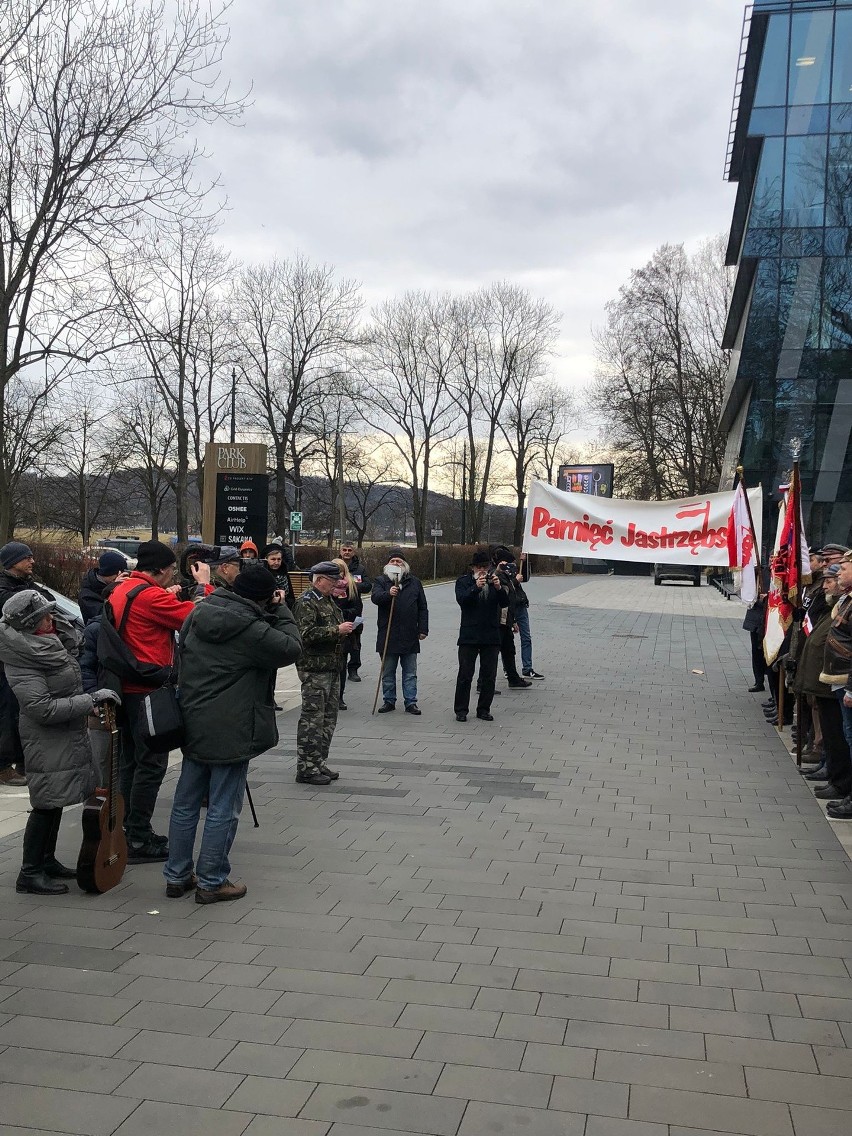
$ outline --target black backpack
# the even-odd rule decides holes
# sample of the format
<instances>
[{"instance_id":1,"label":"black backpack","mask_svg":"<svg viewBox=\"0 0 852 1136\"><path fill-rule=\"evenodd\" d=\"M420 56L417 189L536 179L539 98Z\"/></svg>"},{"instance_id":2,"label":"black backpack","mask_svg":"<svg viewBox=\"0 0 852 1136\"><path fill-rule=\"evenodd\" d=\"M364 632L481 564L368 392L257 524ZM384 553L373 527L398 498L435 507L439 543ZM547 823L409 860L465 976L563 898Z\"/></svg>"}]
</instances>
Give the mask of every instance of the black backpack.
<instances>
[{"instance_id":1,"label":"black backpack","mask_svg":"<svg viewBox=\"0 0 852 1136\"><path fill-rule=\"evenodd\" d=\"M104 604L97 643L97 658L108 685L113 686L117 679L119 692L123 683L156 688L161 686L172 677L172 667L138 661L122 637L133 601L142 590L153 585L142 583L127 594L120 624L116 628L113 611L108 600Z\"/></svg>"}]
</instances>

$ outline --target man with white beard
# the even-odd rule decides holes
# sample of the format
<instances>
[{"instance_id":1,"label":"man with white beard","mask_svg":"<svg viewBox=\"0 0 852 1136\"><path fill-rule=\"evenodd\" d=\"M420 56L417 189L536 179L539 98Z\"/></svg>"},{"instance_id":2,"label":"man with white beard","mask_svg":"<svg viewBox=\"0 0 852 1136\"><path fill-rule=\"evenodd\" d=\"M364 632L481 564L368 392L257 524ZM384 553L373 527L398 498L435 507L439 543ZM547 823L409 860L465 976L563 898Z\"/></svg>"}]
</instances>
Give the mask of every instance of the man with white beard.
<instances>
[{"instance_id":1,"label":"man with white beard","mask_svg":"<svg viewBox=\"0 0 852 1136\"><path fill-rule=\"evenodd\" d=\"M412 575L402 549L392 549L382 575L378 576L373 585L371 599L378 609L377 628L377 651L380 656L386 651L382 679L383 704L378 713L394 712L397 697L396 676L397 665L402 669L402 693L406 712L415 715L422 714L417 704L417 655L420 650L420 642L428 636L428 607L421 581Z\"/></svg>"}]
</instances>

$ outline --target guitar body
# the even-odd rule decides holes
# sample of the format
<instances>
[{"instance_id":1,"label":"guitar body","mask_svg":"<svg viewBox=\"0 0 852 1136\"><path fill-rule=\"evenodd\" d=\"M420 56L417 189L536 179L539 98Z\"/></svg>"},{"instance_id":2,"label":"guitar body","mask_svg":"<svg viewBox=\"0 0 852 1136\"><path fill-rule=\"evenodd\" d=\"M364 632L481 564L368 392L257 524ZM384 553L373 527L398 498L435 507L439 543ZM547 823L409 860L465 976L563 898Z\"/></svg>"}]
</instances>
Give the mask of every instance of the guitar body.
<instances>
[{"instance_id":1,"label":"guitar body","mask_svg":"<svg viewBox=\"0 0 852 1136\"><path fill-rule=\"evenodd\" d=\"M121 881L127 862L128 852L123 825L124 813L124 801L117 789L118 769L118 731L116 726L114 706L107 704L104 708L105 724L110 733L110 754L108 787L97 791L86 800L82 814L83 838L76 869L78 886L86 892L101 894L113 888Z\"/></svg>"},{"instance_id":2,"label":"guitar body","mask_svg":"<svg viewBox=\"0 0 852 1136\"><path fill-rule=\"evenodd\" d=\"M123 827L124 809L123 798L117 792L113 805L114 826L110 827L110 804L108 796L95 793L86 800L82 813L83 839L76 868L78 885L85 892L101 894L113 888L121 881L127 862L128 851Z\"/></svg>"}]
</instances>

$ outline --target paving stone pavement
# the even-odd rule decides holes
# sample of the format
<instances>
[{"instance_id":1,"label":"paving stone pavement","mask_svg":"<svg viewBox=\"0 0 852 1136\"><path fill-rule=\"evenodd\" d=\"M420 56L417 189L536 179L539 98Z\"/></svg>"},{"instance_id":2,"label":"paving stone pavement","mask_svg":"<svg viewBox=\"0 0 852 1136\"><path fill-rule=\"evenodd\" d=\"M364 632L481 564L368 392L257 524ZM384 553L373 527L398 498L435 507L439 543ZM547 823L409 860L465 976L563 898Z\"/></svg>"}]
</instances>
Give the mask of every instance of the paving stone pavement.
<instances>
[{"instance_id":1,"label":"paving stone pavement","mask_svg":"<svg viewBox=\"0 0 852 1136\"><path fill-rule=\"evenodd\" d=\"M281 716L281 749L254 762L250 779L262 826L255 831L245 815L233 853L235 872L250 885L245 901L211 908L165 898L158 866L133 867L113 893L43 900L14 893L20 837L11 820L0 850L0 1135L38 1131L93 1136L369 1136L417 1133L436 1136L848 1136L852 1122L852 877L848 858L777 737L764 725L756 696L747 694L748 642L740 609L709 588L653 587L649 579L593 578L538 579L530 586L537 664L547 681L495 698L495 722L454 722L451 707L457 611L449 585L428 590L433 629L421 657L421 719L399 713L370 718L377 660L365 649L362 684L349 686L332 756L342 775L334 788L308 790L293 783L295 715ZM79 821L69 812L60 841L66 858L76 856ZM164 828L176 770L170 770L157 815Z\"/></svg>"}]
</instances>

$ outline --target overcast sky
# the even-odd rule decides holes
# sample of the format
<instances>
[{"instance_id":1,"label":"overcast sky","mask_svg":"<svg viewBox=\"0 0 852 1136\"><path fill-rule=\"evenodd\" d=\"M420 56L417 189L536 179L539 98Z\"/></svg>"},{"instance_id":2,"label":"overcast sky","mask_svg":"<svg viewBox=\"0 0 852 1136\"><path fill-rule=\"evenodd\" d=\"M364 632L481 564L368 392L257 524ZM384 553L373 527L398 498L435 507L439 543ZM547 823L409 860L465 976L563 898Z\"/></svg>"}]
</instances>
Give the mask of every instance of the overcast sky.
<instances>
[{"instance_id":1,"label":"overcast sky","mask_svg":"<svg viewBox=\"0 0 852 1136\"><path fill-rule=\"evenodd\" d=\"M744 4L741 0L350 0L234 0L225 69L237 91L253 84L253 101L240 128L220 126L203 138L230 201L222 232L224 242L239 258L257 260L301 252L361 281L368 304L409 288L465 290L503 277L521 283L553 304L564 316L557 376L580 385L594 370L590 330L626 278L664 242L693 244L728 227L735 188L721 180Z\"/></svg>"}]
</instances>

